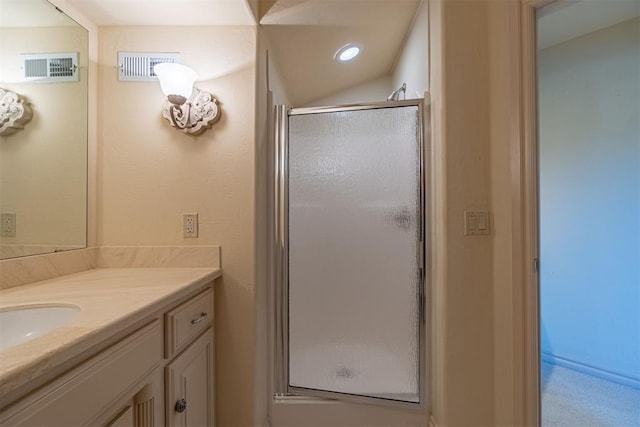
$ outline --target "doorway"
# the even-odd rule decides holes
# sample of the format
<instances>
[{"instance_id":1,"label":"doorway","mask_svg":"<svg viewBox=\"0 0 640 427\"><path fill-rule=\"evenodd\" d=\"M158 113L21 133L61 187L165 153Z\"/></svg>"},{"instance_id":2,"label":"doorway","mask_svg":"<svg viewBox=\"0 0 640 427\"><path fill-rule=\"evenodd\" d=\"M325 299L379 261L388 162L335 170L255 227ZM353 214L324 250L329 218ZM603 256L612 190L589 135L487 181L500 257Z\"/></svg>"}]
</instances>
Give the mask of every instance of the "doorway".
<instances>
[{"instance_id":1,"label":"doorway","mask_svg":"<svg viewBox=\"0 0 640 427\"><path fill-rule=\"evenodd\" d=\"M640 231L640 2L598 2L584 1L556 1L537 10L538 163L540 272L541 422L543 426L640 425Z\"/></svg>"}]
</instances>

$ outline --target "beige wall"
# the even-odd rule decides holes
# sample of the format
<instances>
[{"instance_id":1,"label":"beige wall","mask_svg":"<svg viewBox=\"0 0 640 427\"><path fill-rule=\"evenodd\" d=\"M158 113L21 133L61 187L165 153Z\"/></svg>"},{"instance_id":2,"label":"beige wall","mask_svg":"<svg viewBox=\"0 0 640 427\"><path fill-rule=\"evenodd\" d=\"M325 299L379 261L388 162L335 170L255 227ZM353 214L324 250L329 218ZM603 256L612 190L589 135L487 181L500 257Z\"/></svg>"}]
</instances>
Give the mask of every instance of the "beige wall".
<instances>
[{"instance_id":1,"label":"beige wall","mask_svg":"<svg viewBox=\"0 0 640 427\"><path fill-rule=\"evenodd\" d=\"M433 144L432 157L432 222L431 259L433 338L433 416L440 426L489 425L494 424L493 369L493 335L492 236L464 236L464 210L490 209L490 180L491 176L489 99L490 85L488 1L461 0L457 1L431 0L430 5L430 35Z\"/></svg>"},{"instance_id":2,"label":"beige wall","mask_svg":"<svg viewBox=\"0 0 640 427\"><path fill-rule=\"evenodd\" d=\"M434 207L432 253L434 339L433 388L434 419L440 425L525 425L526 407L535 408L526 398L535 399L525 387L526 376L536 370L524 364L526 359L535 360L533 355L526 355L525 326L531 307L526 306L525 295L533 291L524 288L531 276L531 260L526 260L529 241L525 230L533 212L525 212L526 157L524 153L522 71L522 3L518 0L430 0L430 69L431 77L434 174L433 197ZM464 209L484 209L491 211L491 235L487 237L465 237L462 230Z\"/></svg>"},{"instance_id":3,"label":"beige wall","mask_svg":"<svg viewBox=\"0 0 640 427\"><path fill-rule=\"evenodd\" d=\"M254 267L255 65L256 31L254 27L106 27L100 29L98 195L98 245L195 245L218 244L222 246L222 266L224 274L216 289L216 354L217 420L219 426L253 424L254 338ZM185 135L172 128L161 116L160 111L164 97L157 83L117 82L117 51L181 52L181 62L194 68L199 76L196 86L213 93L220 101L223 117L212 129L197 137ZM182 239L182 213L198 212L200 237L196 239Z\"/></svg>"},{"instance_id":4,"label":"beige wall","mask_svg":"<svg viewBox=\"0 0 640 427\"><path fill-rule=\"evenodd\" d=\"M438 425L498 425L505 426L524 425L526 399L525 382L525 316L531 307L525 306L525 277L531 274L531 262L524 259L526 239L524 228L531 212L524 212L524 176L522 102L521 4L519 0L430 0L431 91L433 95L434 175L434 294L432 298L434 314L434 417ZM485 208L491 211L491 235L486 237L464 237L463 232L463 210Z\"/></svg>"},{"instance_id":5,"label":"beige wall","mask_svg":"<svg viewBox=\"0 0 640 427\"><path fill-rule=\"evenodd\" d=\"M326 96L303 105L306 107L313 106L321 106L344 105L360 103L377 102L383 102L394 89L392 84L392 80L390 76L383 77L374 79L364 83Z\"/></svg>"},{"instance_id":6,"label":"beige wall","mask_svg":"<svg viewBox=\"0 0 640 427\"><path fill-rule=\"evenodd\" d=\"M51 245L47 251L51 251L58 247L84 247L86 238L87 115L87 89L88 45L87 32L82 27L7 28L0 29L0 34L2 57L0 63L0 86L25 96L33 111L33 118L23 129L11 135L0 137L0 211L16 214L16 236L0 238L1 245ZM22 77L21 53L49 53L53 52L78 52L80 82L21 83Z\"/></svg>"},{"instance_id":7,"label":"beige wall","mask_svg":"<svg viewBox=\"0 0 640 427\"><path fill-rule=\"evenodd\" d=\"M406 39L403 48L398 57L392 73L392 90L398 89L405 82L407 86L406 91L406 99L420 98L424 96L424 92L428 90L429 84L429 41L428 28L429 24L428 15L428 0L423 0L416 13L411 30Z\"/></svg>"}]
</instances>

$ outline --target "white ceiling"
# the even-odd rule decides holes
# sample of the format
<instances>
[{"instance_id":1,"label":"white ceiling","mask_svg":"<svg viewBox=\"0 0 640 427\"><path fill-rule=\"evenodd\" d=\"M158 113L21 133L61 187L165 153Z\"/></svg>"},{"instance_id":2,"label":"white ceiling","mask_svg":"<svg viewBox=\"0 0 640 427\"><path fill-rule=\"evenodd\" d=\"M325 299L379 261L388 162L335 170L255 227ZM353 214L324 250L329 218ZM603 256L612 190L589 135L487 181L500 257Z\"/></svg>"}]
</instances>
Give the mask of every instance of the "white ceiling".
<instances>
[{"instance_id":1,"label":"white ceiling","mask_svg":"<svg viewBox=\"0 0 640 427\"><path fill-rule=\"evenodd\" d=\"M0 0L0 28L48 27L63 26L76 26L77 24L63 13L59 12L53 5L44 0Z\"/></svg>"},{"instance_id":2,"label":"white ceiling","mask_svg":"<svg viewBox=\"0 0 640 427\"><path fill-rule=\"evenodd\" d=\"M264 12L259 22L264 25L284 25L339 26L376 26L383 32L384 26L397 22L396 16L414 12L418 2L414 0L275 0L270 8Z\"/></svg>"},{"instance_id":3,"label":"white ceiling","mask_svg":"<svg viewBox=\"0 0 640 427\"><path fill-rule=\"evenodd\" d=\"M251 9L260 9L260 22L271 42L271 57L275 59L294 105L302 105L313 100L390 73L401 50L421 0L67 0L67 2L99 26L140 25L164 26L255 25L256 19ZM538 26L539 48L545 48L640 15L640 0L558 0L541 10ZM31 26L72 25L72 21L52 8L38 8L41 12L35 14L30 7L34 2L48 4L45 0L0 0L0 26L22 26L27 17ZM351 63L338 63L333 58L336 50L348 43L362 44L362 54Z\"/></svg>"},{"instance_id":4,"label":"white ceiling","mask_svg":"<svg viewBox=\"0 0 640 427\"><path fill-rule=\"evenodd\" d=\"M255 25L256 21L249 5L246 0L67 0L67 2L90 19L99 26L207 26L230 25Z\"/></svg>"},{"instance_id":5,"label":"white ceiling","mask_svg":"<svg viewBox=\"0 0 640 427\"><path fill-rule=\"evenodd\" d=\"M163 26L256 25L256 19L251 7L260 10L261 17L260 22L272 43L271 57L276 60L293 104L299 105L375 78L389 74L399 54L421 0L66 0L69 4L100 26L152 25ZM357 59L349 63L337 63L333 58L336 50L348 43L358 43L362 45L362 53Z\"/></svg>"},{"instance_id":6,"label":"white ceiling","mask_svg":"<svg viewBox=\"0 0 640 427\"><path fill-rule=\"evenodd\" d=\"M68 4L98 26L218 26L256 25L256 15L261 14L260 22L271 42L270 58L275 59L293 105L300 105L390 73L401 50L421 0L65 0ZM22 26L25 21L21 16L30 20L30 26L51 25L61 25L71 21L51 7L42 19L36 19L30 6L35 2L49 4L44 0L0 0L2 25ZM339 63L334 60L335 51L348 43L358 43L363 47L360 56L348 63ZM59 19L53 22L51 17ZM41 7L37 10L48 10Z\"/></svg>"},{"instance_id":7,"label":"white ceiling","mask_svg":"<svg viewBox=\"0 0 640 427\"><path fill-rule=\"evenodd\" d=\"M276 0L269 10L264 12L260 21L272 45L271 55L275 58L282 78L286 84L291 103L298 106L328 95L391 73L394 65L401 51L421 0ZM361 54L352 61L343 64L333 59L337 49L349 43L356 43L362 45Z\"/></svg>"},{"instance_id":8,"label":"white ceiling","mask_svg":"<svg viewBox=\"0 0 640 427\"><path fill-rule=\"evenodd\" d=\"M538 48L543 49L569 40L616 24L640 15L640 0L559 0L541 9L538 16Z\"/></svg>"}]
</instances>

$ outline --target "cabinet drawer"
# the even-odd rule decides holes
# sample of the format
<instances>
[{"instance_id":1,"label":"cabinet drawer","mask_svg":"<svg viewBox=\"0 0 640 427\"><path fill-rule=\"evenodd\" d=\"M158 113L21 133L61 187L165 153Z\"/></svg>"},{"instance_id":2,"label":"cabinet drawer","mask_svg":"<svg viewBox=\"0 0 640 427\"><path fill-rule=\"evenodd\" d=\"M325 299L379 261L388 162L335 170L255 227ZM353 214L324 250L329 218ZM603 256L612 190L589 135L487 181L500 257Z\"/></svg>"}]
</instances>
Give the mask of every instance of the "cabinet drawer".
<instances>
[{"instance_id":1,"label":"cabinet drawer","mask_svg":"<svg viewBox=\"0 0 640 427\"><path fill-rule=\"evenodd\" d=\"M194 297L167 313L165 319L166 325L165 356L168 357L177 352L204 330L212 323L214 302L213 289L210 289Z\"/></svg>"}]
</instances>

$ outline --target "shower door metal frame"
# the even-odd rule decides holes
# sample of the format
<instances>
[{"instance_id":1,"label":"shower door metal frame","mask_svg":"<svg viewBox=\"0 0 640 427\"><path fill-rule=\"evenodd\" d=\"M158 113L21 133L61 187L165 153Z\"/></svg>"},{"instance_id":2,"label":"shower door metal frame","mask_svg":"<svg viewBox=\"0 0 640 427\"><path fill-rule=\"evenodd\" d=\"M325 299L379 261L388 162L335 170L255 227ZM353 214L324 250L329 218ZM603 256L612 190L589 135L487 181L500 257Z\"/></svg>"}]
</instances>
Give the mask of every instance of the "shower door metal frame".
<instances>
[{"instance_id":1,"label":"shower door metal frame","mask_svg":"<svg viewBox=\"0 0 640 427\"><path fill-rule=\"evenodd\" d=\"M275 291L274 301L275 315L274 395L274 399L327 398L348 402L365 403L408 408L423 411L427 410L427 381L428 371L426 348L428 331L426 327L427 307L426 303L428 296L426 286L427 254L425 246L428 235L426 215L426 181L424 165L427 161L425 144L428 120L424 115L424 107L425 99L417 99L341 106L294 108L284 105L275 106L275 147L274 196L275 210L274 215ZM418 150L419 209L418 232L418 265L419 285L417 290L418 300L418 333L419 347L418 378L419 402L411 402L377 397L301 388L289 385L289 310L288 305L289 299L288 230L289 226L288 171L289 117L296 115L330 113L403 107L414 106L418 108L419 145Z\"/></svg>"}]
</instances>

